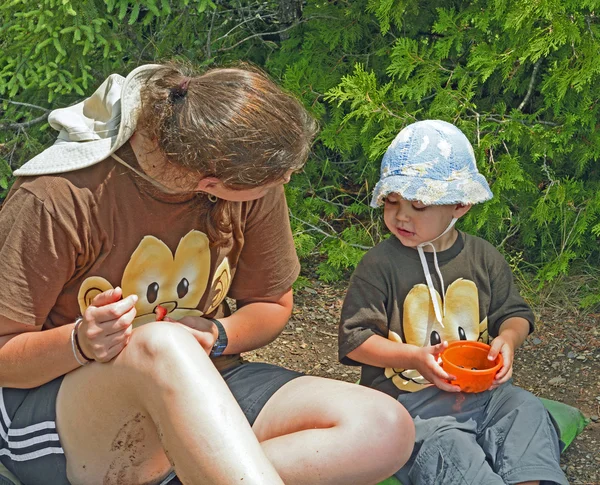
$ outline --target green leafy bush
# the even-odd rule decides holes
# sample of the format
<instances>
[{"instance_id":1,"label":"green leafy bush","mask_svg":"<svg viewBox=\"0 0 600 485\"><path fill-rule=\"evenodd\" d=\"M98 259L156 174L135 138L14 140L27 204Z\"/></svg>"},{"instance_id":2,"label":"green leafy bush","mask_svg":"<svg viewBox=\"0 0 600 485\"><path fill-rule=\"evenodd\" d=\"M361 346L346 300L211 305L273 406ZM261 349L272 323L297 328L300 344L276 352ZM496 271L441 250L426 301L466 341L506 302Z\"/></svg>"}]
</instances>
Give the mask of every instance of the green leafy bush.
<instances>
[{"instance_id":1,"label":"green leafy bush","mask_svg":"<svg viewBox=\"0 0 600 485\"><path fill-rule=\"evenodd\" d=\"M287 191L296 246L301 258L320 253L319 277L329 280L345 277L366 250L386 237L380 211L368 207L372 187L377 180L381 156L398 131L416 119L444 119L462 128L474 146L480 169L492 185L494 199L469 211L460 226L489 240L502 249L534 290L600 261L600 135L596 128L600 107L599 61L600 33L596 2L541 0L433 1L405 0L304 0L293 0L228 3L216 0L145 0L138 2L123 0L10 0L0 5L0 97L4 97L0 127L0 157L13 168L50 142L52 135L39 129L44 110L76 102L111 72L126 72L137 64L173 58L186 59L197 65L225 64L241 59L263 67L286 88L296 94L320 121L322 130L305 172L295 177ZM592 305L600 301L598 282L587 288L584 303ZM3 170L0 188L10 183Z\"/></svg>"},{"instance_id":2,"label":"green leafy bush","mask_svg":"<svg viewBox=\"0 0 600 485\"><path fill-rule=\"evenodd\" d=\"M336 205L335 215L312 207L312 225L318 216L323 224L335 225L338 241L317 246L329 255L326 278L335 277L356 259L348 243L361 244L360 239L378 242L382 237L380 213L366 208L370 189L378 178L378 166L385 149L400 129L416 119L444 119L459 126L473 143L480 169L489 181L496 198L474 209L461 221L463 229L486 238L508 253L520 252L527 271L534 270L538 289L588 262L598 261L600 229L600 137L596 128L599 111L599 27L594 2L511 1L437 2L374 0L345 3L309 3L305 16L320 11L324 18L311 21L288 41L299 48L294 55L283 43L278 62L287 61L284 70L273 60L274 69L281 69L288 86L301 94L324 124L320 139L324 153L310 163L319 164L319 184L312 183L312 196L291 207L299 213L317 197ZM597 302L597 297L587 296L586 302ZM600 293L597 285L591 295ZM349 233L346 227L358 227Z\"/></svg>"}]
</instances>

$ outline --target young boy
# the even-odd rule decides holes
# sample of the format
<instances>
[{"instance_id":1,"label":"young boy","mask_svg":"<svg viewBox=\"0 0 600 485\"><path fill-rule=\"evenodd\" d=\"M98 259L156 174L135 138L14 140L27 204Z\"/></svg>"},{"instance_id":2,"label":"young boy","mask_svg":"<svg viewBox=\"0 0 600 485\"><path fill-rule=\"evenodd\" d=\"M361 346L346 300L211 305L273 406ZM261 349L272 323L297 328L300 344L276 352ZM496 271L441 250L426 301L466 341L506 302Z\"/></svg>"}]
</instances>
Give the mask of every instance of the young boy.
<instances>
[{"instance_id":1,"label":"young boy","mask_svg":"<svg viewBox=\"0 0 600 485\"><path fill-rule=\"evenodd\" d=\"M384 222L393 235L367 253L354 273L343 305L339 336L339 355L342 363L362 366L361 384L375 388L394 396L407 408L415 421L416 443L411 459L396 475L404 484L465 484L568 483L559 465L560 454L557 435L549 415L537 397L511 384L514 353L533 329L534 316L514 285L510 268L499 252L488 242L456 230L453 224L475 204L488 200L493 196L485 179L477 170L472 146L460 130L447 122L429 120L412 124L403 129L389 147L382 161L380 180L375 188L371 206L377 207L384 203ZM438 362L438 356L451 340L487 341L493 337L488 358L493 361L500 352L505 362L488 391L475 394L462 393Z\"/></svg>"}]
</instances>

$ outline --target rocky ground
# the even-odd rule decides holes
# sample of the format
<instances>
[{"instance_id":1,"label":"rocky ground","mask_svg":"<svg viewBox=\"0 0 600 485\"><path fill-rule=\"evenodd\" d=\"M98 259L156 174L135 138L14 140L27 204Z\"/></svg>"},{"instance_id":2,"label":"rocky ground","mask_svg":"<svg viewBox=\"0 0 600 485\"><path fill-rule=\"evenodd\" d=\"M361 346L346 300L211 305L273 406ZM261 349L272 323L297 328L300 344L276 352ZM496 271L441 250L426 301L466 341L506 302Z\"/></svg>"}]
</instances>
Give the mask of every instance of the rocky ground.
<instances>
[{"instance_id":1,"label":"rocky ground","mask_svg":"<svg viewBox=\"0 0 600 485\"><path fill-rule=\"evenodd\" d=\"M600 314L584 312L566 305L544 306L535 309L538 319L537 330L517 352L514 367L514 377L517 384L538 396L567 403L580 409L590 423L562 455L561 464L571 485L593 484L600 485L600 378ZM314 375L355 382L359 379L359 368L340 365L337 360L337 324L345 290L345 283L329 285L310 279L311 285L295 291L295 311L283 334L267 347L245 355L248 360L266 361Z\"/></svg>"}]
</instances>

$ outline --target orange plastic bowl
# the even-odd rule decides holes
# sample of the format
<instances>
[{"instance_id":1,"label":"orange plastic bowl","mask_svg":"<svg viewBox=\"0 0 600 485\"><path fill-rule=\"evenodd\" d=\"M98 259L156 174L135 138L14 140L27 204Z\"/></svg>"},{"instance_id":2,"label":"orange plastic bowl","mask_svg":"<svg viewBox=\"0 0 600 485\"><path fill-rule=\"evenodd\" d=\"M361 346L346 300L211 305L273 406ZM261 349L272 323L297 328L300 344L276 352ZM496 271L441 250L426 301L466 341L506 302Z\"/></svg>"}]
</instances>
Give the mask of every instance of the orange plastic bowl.
<instances>
[{"instance_id":1,"label":"orange plastic bowl","mask_svg":"<svg viewBox=\"0 0 600 485\"><path fill-rule=\"evenodd\" d=\"M492 384L495 375L503 367L503 359L500 353L494 361L488 360L487 356L491 346L480 342L461 340L451 342L446 350L441 353L442 365L445 371L456 377L451 383L459 386L463 392L474 393L482 392L488 389Z\"/></svg>"}]
</instances>

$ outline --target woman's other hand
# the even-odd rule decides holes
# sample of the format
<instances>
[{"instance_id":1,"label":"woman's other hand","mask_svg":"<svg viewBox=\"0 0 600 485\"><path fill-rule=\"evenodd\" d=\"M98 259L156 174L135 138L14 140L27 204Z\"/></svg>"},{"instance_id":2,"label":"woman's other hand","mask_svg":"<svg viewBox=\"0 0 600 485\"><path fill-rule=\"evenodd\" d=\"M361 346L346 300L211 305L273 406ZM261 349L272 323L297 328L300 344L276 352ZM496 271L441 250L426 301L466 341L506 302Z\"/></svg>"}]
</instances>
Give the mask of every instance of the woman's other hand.
<instances>
[{"instance_id":1,"label":"woman's other hand","mask_svg":"<svg viewBox=\"0 0 600 485\"><path fill-rule=\"evenodd\" d=\"M174 320L168 317L164 317L164 321L168 321L173 323L180 324L192 334L208 355L211 351L218 336L218 330L215 324L210 320L205 318L192 316L187 316L178 320Z\"/></svg>"},{"instance_id":2,"label":"woman's other hand","mask_svg":"<svg viewBox=\"0 0 600 485\"><path fill-rule=\"evenodd\" d=\"M118 355L128 343L132 332L132 322L136 315L135 305L138 299L136 295L130 295L122 300L122 289L118 287L99 294L93 299L91 304L84 312L82 321L77 331L78 340L85 357L101 362L108 362Z\"/></svg>"}]
</instances>

